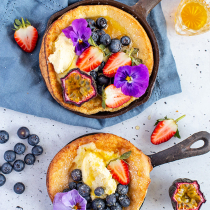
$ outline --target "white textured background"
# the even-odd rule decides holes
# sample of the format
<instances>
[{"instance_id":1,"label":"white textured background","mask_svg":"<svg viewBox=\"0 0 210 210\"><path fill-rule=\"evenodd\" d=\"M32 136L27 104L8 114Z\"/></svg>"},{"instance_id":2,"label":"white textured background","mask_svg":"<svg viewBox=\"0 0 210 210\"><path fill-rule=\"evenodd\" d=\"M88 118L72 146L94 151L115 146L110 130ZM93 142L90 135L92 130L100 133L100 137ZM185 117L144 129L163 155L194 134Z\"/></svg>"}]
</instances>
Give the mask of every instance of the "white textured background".
<instances>
[{"instance_id":1,"label":"white textured background","mask_svg":"<svg viewBox=\"0 0 210 210\"><path fill-rule=\"evenodd\" d=\"M180 77L183 93L163 99L154 104L138 116L117 125L101 130L101 132L106 132L115 134L123 137L129 140L146 154L157 152L172 146L196 132L201 131L210 131L210 32L202 35L191 37L183 37L176 34L174 28L174 17L175 11L179 4L179 0L163 0L162 5L167 24L168 35L171 45L172 50L177 66ZM10 136L10 140L5 144L0 145L0 165L4 163L3 155L5 150L12 149L17 142L24 142L24 140L19 139L16 134L19 127L24 126L28 127L32 133L37 134L40 138L44 151L43 155L38 157L34 166L26 166L24 170L20 173L14 171L10 174L6 175L7 181L5 185L0 188L0 210L14 210L18 205L25 210L48 210L52 209L52 205L48 196L45 184L45 179L48 166L51 160L60 149L73 139L87 133L98 132L95 130L82 127L74 127L50 120L41 118L12 111L4 108L0 108L0 130L5 130L9 132ZM169 187L176 178L188 178L198 180L202 190L208 201L202 206L201 210L210 210L210 153L201 156L190 158L163 165L155 168L151 173L151 181L146 199L141 210L162 210L160 209L172 210L171 202L168 193ZM168 142L161 145L155 146L150 143L150 135L154 128L154 124L156 120L165 116L176 118L184 114L188 115L178 123L181 136L181 140L174 138ZM13 187L16 182L23 182L26 187L24 194L18 195L13 192ZM26 142L27 148L26 154L32 149ZM136 126L140 126L139 130L134 129ZM18 158L24 159L24 156ZM203 145L198 143L197 146ZM148 116L151 116L150 121Z\"/></svg>"}]
</instances>

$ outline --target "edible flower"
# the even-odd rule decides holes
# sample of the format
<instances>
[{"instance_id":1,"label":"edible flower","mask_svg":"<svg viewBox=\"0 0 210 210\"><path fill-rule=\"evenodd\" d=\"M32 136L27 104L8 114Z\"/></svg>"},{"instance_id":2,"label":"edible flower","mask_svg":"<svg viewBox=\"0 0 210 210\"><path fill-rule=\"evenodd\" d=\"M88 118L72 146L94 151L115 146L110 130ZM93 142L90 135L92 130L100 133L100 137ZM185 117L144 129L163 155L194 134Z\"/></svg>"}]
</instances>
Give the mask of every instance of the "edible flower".
<instances>
[{"instance_id":1,"label":"edible flower","mask_svg":"<svg viewBox=\"0 0 210 210\"><path fill-rule=\"evenodd\" d=\"M125 66L119 67L115 76L114 81L114 85L118 88L122 87L121 88L121 91L126 95L135 97L137 98L142 96L145 92L149 84L149 73L148 69L145 64L141 64L137 66Z\"/></svg>"},{"instance_id":2,"label":"edible flower","mask_svg":"<svg viewBox=\"0 0 210 210\"><path fill-rule=\"evenodd\" d=\"M88 44L88 39L90 38L91 34L91 29L86 26L88 26L88 22L84 19L80 18L82 19L75 19L72 23L72 25L62 30L66 37L72 40L73 44L74 47L75 45L75 52L78 56L82 54L82 52L90 46L89 42Z\"/></svg>"},{"instance_id":3,"label":"edible flower","mask_svg":"<svg viewBox=\"0 0 210 210\"><path fill-rule=\"evenodd\" d=\"M65 193L57 193L55 196L53 204L53 210L86 210L86 206L87 202L78 192L78 191L75 189Z\"/></svg>"}]
</instances>

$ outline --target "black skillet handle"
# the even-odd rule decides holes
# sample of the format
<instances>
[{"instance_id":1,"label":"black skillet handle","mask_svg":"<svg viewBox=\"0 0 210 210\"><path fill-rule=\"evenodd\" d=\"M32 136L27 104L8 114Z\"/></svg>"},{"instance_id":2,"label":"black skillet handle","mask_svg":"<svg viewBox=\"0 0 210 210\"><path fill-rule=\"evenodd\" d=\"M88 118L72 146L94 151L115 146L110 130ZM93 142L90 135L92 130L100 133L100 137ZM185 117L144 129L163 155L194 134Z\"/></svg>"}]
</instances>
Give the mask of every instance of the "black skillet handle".
<instances>
[{"instance_id":1,"label":"black skillet handle","mask_svg":"<svg viewBox=\"0 0 210 210\"><path fill-rule=\"evenodd\" d=\"M146 18L150 12L161 0L140 0L133 6L132 7L134 11L135 12L139 14L141 13L143 17L144 16Z\"/></svg>"},{"instance_id":2,"label":"black skillet handle","mask_svg":"<svg viewBox=\"0 0 210 210\"><path fill-rule=\"evenodd\" d=\"M200 155L204 154L210 151L210 133L209 133L205 131L201 131L201 132L196 133L179 143L174 146L155 154L149 155L153 167L177 160ZM202 147L198 148L190 148L192 144L200 140L202 140L204 141L204 145Z\"/></svg>"}]
</instances>

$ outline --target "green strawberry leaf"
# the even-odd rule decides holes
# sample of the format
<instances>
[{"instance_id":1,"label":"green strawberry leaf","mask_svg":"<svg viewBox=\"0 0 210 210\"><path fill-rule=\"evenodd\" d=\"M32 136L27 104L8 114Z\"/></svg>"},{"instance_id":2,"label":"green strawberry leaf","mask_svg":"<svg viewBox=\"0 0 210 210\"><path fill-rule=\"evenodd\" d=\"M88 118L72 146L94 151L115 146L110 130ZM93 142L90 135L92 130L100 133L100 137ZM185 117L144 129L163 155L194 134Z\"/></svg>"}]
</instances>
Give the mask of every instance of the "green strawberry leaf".
<instances>
[{"instance_id":1,"label":"green strawberry leaf","mask_svg":"<svg viewBox=\"0 0 210 210\"><path fill-rule=\"evenodd\" d=\"M106 107L106 102L105 104L106 96L104 88L104 85L102 88L102 108L105 109Z\"/></svg>"},{"instance_id":2,"label":"green strawberry leaf","mask_svg":"<svg viewBox=\"0 0 210 210\"><path fill-rule=\"evenodd\" d=\"M124 160L124 159L128 159L130 157L131 153L131 151L127 152L121 155L119 159Z\"/></svg>"},{"instance_id":3,"label":"green strawberry leaf","mask_svg":"<svg viewBox=\"0 0 210 210\"><path fill-rule=\"evenodd\" d=\"M175 137L176 137L180 139L181 137L179 133L179 132L178 128L174 136Z\"/></svg>"},{"instance_id":4,"label":"green strawberry leaf","mask_svg":"<svg viewBox=\"0 0 210 210\"><path fill-rule=\"evenodd\" d=\"M158 124L160 122L166 120L168 120L167 116L163 117L165 118L159 119L158 119L154 125L154 126Z\"/></svg>"},{"instance_id":5,"label":"green strawberry leaf","mask_svg":"<svg viewBox=\"0 0 210 210\"><path fill-rule=\"evenodd\" d=\"M112 54L107 47L106 49L105 47L104 52L106 57L110 56Z\"/></svg>"},{"instance_id":6,"label":"green strawberry leaf","mask_svg":"<svg viewBox=\"0 0 210 210\"><path fill-rule=\"evenodd\" d=\"M91 36L88 40L88 43L91 45L96 47L97 45L92 38Z\"/></svg>"},{"instance_id":7,"label":"green strawberry leaf","mask_svg":"<svg viewBox=\"0 0 210 210\"><path fill-rule=\"evenodd\" d=\"M138 67L138 65L143 63L141 59L137 58L131 56L132 63L132 67L133 66L137 65Z\"/></svg>"},{"instance_id":8,"label":"green strawberry leaf","mask_svg":"<svg viewBox=\"0 0 210 210\"><path fill-rule=\"evenodd\" d=\"M19 26L23 24L17 19L15 19L15 24Z\"/></svg>"},{"instance_id":9,"label":"green strawberry leaf","mask_svg":"<svg viewBox=\"0 0 210 210\"><path fill-rule=\"evenodd\" d=\"M139 51L139 49L138 48L134 48L131 54L131 56L132 56L136 55Z\"/></svg>"},{"instance_id":10,"label":"green strawberry leaf","mask_svg":"<svg viewBox=\"0 0 210 210\"><path fill-rule=\"evenodd\" d=\"M105 47L106 49L105 45L101 44L100 43L99 48L104 51Z\"/></svg>"}]
</instances>

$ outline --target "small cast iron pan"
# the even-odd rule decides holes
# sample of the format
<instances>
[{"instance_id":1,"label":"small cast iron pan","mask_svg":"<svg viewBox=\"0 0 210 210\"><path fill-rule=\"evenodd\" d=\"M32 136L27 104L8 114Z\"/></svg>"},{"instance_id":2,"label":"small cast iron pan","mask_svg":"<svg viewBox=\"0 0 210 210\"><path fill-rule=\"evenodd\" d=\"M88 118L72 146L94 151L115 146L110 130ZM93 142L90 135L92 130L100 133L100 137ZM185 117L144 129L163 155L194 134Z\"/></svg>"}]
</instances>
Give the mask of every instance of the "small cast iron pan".
<instances>
[{"instance_id":1,"label":"small cast iron pan","mask_svg":"<svg viewBox=\"0 0 210 210\"><path fill-rule=\"evenodd\" d=\"M154 65L152 73L150 77L149 85L145 94L137 100L136 100L126 107L118 111L114 112L100 112L96 114L88 115L70 110L72 112L81 116L91 118L99 119L110 118L115 117L121 115L142 104L146 102L150 97L154 86L158 71L159 61L159 51L157 41L154 33L152 29L146 20L146 18L149 13L161 0L140 0L133 6L129 6L119 2L112 0L83 0L69 6L60 11L59 11L51 16L48 22L46 31L55 20L56 20L66 12L79 6L90 5L110 5L118 8L130 14L136 18L142 26L146 32L151 42L153 50L154 61Z\"/></svg>"},{"instance_id":2,"label":"small cast iron pan","mask_svg":"<svg viewBox=\"0 0 210 210\"><path fill-rule=\"evenodd\" d=\"M209 133L205 131L201 131L192 135L186 139L179 143L167 149L157 153L149 155L146 155L151 159L151 163L153 167L153 168L160 165L178 160L179 160L191 157L196 156L202 155L209 152L210 150L210 133ZM202 147L196 148L190 148L193 144L200 140L204 140L204 144ZM72 143L71 142L83 137L91 135L98 134L99 133L90 133L85 135L84 135L77 138L73 140L68 144ZM142 206L144 202L143 202L140 208L140 210Z\"/></svg>"}]
</instances>

